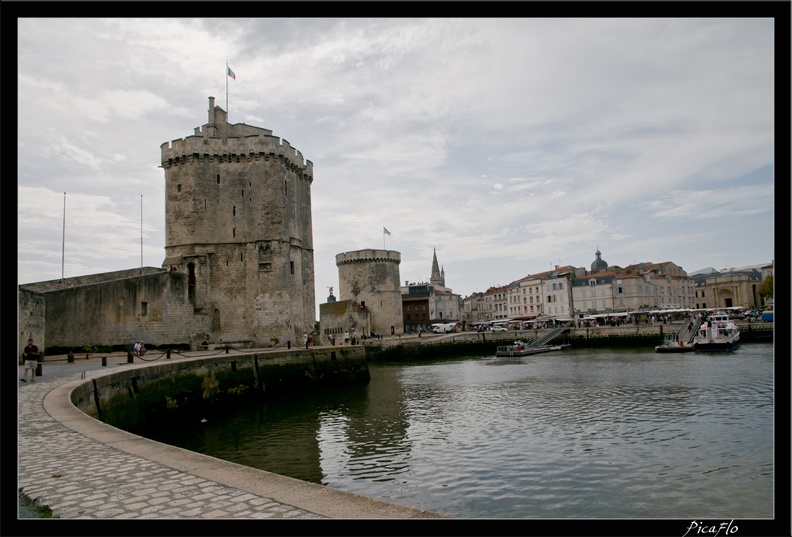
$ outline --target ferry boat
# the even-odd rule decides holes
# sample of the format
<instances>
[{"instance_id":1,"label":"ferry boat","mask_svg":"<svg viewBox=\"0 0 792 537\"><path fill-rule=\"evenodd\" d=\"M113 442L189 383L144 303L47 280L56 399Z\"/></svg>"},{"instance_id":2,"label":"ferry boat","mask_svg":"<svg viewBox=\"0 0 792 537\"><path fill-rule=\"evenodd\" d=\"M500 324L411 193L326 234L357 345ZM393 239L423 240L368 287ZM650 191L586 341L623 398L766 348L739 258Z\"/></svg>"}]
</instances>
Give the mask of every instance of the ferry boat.
<instances>
[{"instance_id":1,"label":"ferry boat","mask_svg":"<svg viewBox=\"0 0 792 537\"><path fill-rule=\"evenodd\" d=\"M707 321L702 323L694 339L694 349L697 351L718 351L731 350L739 345L740 333L739 327L723 312L718 312L708 317Z\"/></svg>"}]
</instances>

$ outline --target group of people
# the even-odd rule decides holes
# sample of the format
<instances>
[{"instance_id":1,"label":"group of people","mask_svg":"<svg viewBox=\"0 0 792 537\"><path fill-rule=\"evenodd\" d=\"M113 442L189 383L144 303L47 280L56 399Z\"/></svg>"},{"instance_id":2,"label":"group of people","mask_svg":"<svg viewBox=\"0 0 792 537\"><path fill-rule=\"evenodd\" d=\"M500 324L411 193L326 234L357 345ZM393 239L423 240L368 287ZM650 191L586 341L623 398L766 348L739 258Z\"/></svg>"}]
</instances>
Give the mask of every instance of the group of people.
<instances>
[{"instance_id":1,"label":"group of people","mask_svg":"<svg viewBox=\"0 0 792 537\"><path fill-rule=\"evenodd\" d=\"M133 347L134 352L139 356L144 356L147 351L145 347L143 340L135 342L135 343Z\"/></svg>"}]
</instances>

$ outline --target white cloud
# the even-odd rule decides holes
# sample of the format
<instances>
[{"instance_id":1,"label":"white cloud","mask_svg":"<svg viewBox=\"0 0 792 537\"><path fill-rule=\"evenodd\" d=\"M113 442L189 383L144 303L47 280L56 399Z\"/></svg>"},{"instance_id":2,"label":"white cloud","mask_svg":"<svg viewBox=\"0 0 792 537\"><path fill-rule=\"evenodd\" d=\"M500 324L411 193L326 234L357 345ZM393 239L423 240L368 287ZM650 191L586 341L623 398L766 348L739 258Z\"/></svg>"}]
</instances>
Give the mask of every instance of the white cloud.
<instances>
[{"instance_id":1,"label":"white cloud","mask_svg":"<svg viewBox=\"0 0 792 537\"><path fill-rule=\"evenodd\" d=\"M144 264L159 265L164 254L164 180L159 165L159 144L189 135L206 121L207 96L229 109L229 119L272 129L314 163L313 210L317 297L336 279L335 253L383 245L382 225L393 233L383 244L402 253L402 279L427 279L434 246L447 272L447 283L462 295L542 270L560 259L589 266L598 243L609 263L624 264L665 252L689 270L711 265L712 231L688 228L703 224L728 233L743 246L730 263L743 266L772 259L774 132L774 26L770 19L549 19L507 18L336 19L27 19L19 23L19 208L49 215L32 223L20 216L20 279L46 279L59 265L61 196L81 205L67 235L75 252L72 269L92 272L136 266L140 261L139 203L145 197ZM225 76L226 60L238 76L234 81ZM759 222L769 233L746 235ZM107 247L115 255L94 254Z\"/></svg>"}]
</instances>

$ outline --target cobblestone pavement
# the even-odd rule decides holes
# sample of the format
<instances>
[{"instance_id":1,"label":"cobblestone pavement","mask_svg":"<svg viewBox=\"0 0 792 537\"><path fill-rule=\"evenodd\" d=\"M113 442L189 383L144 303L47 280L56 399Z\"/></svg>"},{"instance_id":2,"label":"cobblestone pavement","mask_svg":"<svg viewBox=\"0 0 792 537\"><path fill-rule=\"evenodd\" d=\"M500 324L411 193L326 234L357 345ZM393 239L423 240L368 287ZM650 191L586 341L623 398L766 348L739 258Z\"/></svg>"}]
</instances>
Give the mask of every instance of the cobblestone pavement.
<instances>
[{"instance_id":1,"label":"cobblestone pavement","mask_svg":"<svg viewBox=\"0 0 792 537\"><path fill-rule=\"evenodd\" d=\"M190 474L119 450L90 439L58 422L44 410L43 401L47 393L64 382L79 379L84 371L86 378L109 367L101 366L99 357L88 360L76 359L75 363L43 362L43 375L36 377L36 381L19 382L18 401L18 486L21 494L35 505L48 506L56 518L174 519L178 518L235 519L300 518L327 518L308 511ZM123 364L124 356L110 356L108 362L113 370L136 366ZM19 518L30 518L30 508L20 501ZM21 380L23 371L20 365L18 374Z\"/></svg>"}]
</instances>

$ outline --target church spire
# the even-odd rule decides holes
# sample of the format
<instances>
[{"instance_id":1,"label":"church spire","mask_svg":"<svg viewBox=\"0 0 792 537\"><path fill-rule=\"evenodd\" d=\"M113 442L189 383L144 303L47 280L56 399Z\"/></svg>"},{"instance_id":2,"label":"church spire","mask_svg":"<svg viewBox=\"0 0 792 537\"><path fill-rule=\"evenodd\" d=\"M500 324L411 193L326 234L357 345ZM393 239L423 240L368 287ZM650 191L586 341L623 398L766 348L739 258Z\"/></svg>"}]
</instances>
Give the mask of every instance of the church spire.
<instances>
[{"instance_id":1,"label":"church spire","mask_svg":"<svg viewBox=\"0 0 792 537\"><path fill-rule=\"evenodd\" d=\"M432 270L431 272L430 283L434 285L445 287L444 271L445 270L441 271L437 260L436 249L435 247L433 254Z\"/></svg>"}]
</instances>

